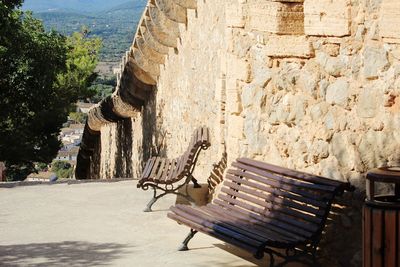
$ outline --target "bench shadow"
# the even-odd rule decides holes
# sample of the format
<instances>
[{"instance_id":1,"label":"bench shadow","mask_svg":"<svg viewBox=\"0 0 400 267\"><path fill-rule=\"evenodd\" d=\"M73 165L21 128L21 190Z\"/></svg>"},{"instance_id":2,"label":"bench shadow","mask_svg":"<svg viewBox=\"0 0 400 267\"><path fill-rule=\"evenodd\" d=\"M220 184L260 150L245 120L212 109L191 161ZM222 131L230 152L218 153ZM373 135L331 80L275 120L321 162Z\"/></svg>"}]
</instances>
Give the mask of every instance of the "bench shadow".
<instances>
[{"instance_id":1,"label":"bench shadow","mask_svg":"<svg viewBox=\"0 0 400 267\"><path fill-rule=\"evenodd\" d=\"M258 260L255 258L249 253L234 246L224 243L222 244L214 244L214 246L238 257L242 258L242 259L252 263L257 266L265 266L268 261L268 256L267 256L260 260ZM245 266L253 266L249 264Z\"/></svg>"},{"instance_id":2,"label":"bench shadow","mask_svg":"<svg viewBox=\"0 0 400 267\"><path fill-rule=\"evenodd\" d=\"M65 242L45 243L38 243L11 245L0 245L0 265L3 266L84 266L97 266L106 265L128 253L127 251L123 251L129 247L123 244L109 243L95 243L76 241L63 241Z\"/></svg>"},{"instance_id":3,"label":"bench shadow","mask_svg":"<svg viewBox=\"0 0 400 267\"><path fill-rule=\"evenodd\" d=\"M253 266L252 263L256 266L269 266L269 254L265 253L263 258L258 260L259 259L254 258L252 254L233 246L226 243L222 243L224 244L214 244L214 246L238 257L249 262L249 265L243 265L243 267L248 267ZM276 263L275 261L274 267L278 267L282 266L289 267L301 267L312 266L309 264L305 263L301 261L291 262L286 262L282 259L278 257L275 257ZM284 250L280 250L276 249L279 251L283 253L284 253Z\"/></svg>"}]
</instances>

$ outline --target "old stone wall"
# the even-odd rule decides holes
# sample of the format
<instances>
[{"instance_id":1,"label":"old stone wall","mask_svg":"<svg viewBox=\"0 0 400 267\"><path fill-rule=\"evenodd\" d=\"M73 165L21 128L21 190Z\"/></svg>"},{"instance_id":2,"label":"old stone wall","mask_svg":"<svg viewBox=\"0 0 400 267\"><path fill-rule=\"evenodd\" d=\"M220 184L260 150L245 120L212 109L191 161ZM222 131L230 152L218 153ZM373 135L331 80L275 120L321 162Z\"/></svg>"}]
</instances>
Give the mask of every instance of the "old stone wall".
<instances>
[{"instance_id":1,"label":"old stone wall","mask_svg":"<svg viewBox=\"0 0 400 267\"><path fill-rule=\"evenodd\" d=\"M176 156L183 152L193 131L197 125L206 125L211 129L213 146L204 155L207 161L201 159L197 175L206 177L209 163L217 162L226 146L229 162L239 156L246 156L342 180L349 180L360 188L364 186L364 175L367 170L378 166L400 164L400 134L396 130L400 125L399 109L400 33L396 27L400 10L400 5L394 0L304 0L279 1L243 0L215 1L197 1L197 9L187 9L187 23L176 23L177 46L168 48L166 58L157 70L157 86L141 112L132 121L132 143L118 137L118 127L114 125L102 127L101 177L112 177L123 160L118 159L119 150L127 146L133 149L125 155L134 160L126 172L119 172L125 176L129 173L135 177L139 175L144 161L152 155Z\"/></svg>"},{"instance_id":2,"label":"old stone wall","mask_svg":"<svg viewBox=\"0 0 400 267\"><path fill-rule=\"evenodd\" d=\"M236 16L227 18L228 38L228 66L236 66L227 69L227 140L228 156L231 160L240 155L252 157L292 168L304 170L340 180L348 180L362 189L364 185L364 172L380 165L400 165L400 134L397 130L400 125L399 77L400 71L399 56L400 48L396 23L400 9L399 2L388 0L377 1L317 0L293 1L269 1L249 0L245 1L231 1L230 9L234 8ZM234 136L233 131L240 132L239 136Z\"/></svg>"}]
</instances>

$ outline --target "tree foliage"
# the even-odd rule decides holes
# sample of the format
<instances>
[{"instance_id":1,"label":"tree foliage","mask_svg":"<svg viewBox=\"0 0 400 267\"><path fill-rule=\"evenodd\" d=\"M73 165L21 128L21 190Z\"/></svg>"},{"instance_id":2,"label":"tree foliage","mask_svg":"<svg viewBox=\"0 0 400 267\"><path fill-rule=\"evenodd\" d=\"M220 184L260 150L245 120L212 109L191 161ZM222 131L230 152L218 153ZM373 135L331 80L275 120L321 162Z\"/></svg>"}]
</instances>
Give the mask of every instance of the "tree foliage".
<instances>
[{"instance_id":1,"label":"tree foliage","mask_svg":"<svg viewBox=\"0 0 400 267\"><path fill-rule=\"evenodd\" d=\"M83 124L85 123L87 118L87 114L86 113L78 112L71 112L69 115L70 121L71 119L74 123L78 123Z\"/></svg>"},{"instance_id":2,"label":"tree foliage","mask_svg":"<svg viewBox=\"0 0 400 267\"><path fill-rule=\"evenodd\" d=\"M89 98L97 93L88 87L97 79L97 73L95 73L95 69L98 63L98 55L101 45L101 40L98 38L88 38L88 29L84 26L80 32L74 32L71 36L67 37L66 42L68 48L67 59L66 63L67 71L58 75L57 80L57 85L67 96L75 100Z\"/></svg>"},{"instance_id":3,"label":"tree foliage","mask_svg":"<svg viewBox=\"0 0 400 267\"><path fill-rule=\"evenodd\" d=\"M29 12L24 13L17 9L21 4L20 0L8 1L0 0L0 161L5 161L8 169L7 173L11 175L10 180L21 180L34 170L34 162L50 163L56 155L61 145L58 136L63 123L65 122L71 106L78 98L84 98L90 94L86 88L95 77L93 73L96 62L99 41L86 41L83 33L74 35L68 39L54 31L45 31L42 22L33 18Z\"/></svg>"},{"instance_id":4,"label":"tree foliage","mask_svg":"<svg viewBox=\"0 0 400 267\"><path fill-rule=\"evenodd\" d=\"M57 177L62 178L68 178L72 177L73 171L71 164L66 161L54 161L52 164L51 171L56 173Z\"/></svg>"}]
</instances>

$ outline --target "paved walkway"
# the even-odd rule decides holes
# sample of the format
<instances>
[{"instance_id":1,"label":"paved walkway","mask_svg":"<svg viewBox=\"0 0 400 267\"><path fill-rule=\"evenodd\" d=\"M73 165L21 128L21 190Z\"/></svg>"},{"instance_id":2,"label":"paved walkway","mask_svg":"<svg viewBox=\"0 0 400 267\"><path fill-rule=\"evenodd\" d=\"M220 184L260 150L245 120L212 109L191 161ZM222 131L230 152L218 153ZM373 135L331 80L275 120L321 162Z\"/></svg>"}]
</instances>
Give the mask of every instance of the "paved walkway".
<instances>
[{"instance_id":1,"label":"paved walkway","mask_svg":"<svg viewBox=\"0 0 400 267\"><path fill-rule=\"evenodd\" d=\"M235 267L266 266L267 258L262 261L255 261L250 255L203 234L197 234L189 245L190 251L179 253L176 249L190 230L165 217L168 209L175 201L175 196L167 196L153 206L154 212L148 213L141 212L151 197L151 192L137 189L135 181L130 180L111 183L100 182L88 183L18 186L11 188L0 188L0 266L152 266L173 267L188 266L207 267L230 266Z\"/></svg>"}]
</instances>

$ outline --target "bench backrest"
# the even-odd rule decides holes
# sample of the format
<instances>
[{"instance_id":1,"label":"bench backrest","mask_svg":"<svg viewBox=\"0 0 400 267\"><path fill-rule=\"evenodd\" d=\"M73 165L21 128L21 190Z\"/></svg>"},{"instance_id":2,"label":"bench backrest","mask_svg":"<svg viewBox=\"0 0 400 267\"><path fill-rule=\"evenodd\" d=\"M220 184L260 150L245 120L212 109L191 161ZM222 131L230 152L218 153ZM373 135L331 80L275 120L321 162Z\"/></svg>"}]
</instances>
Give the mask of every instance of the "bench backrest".
<instances>
[{"instance_id":1,"label":"bench backrest","mask_svg":"<svg viewBox=\"0 0 400 267\"><path fill-rule=\"evenodd\" d=\"M296 171L254 160L243 158L239 158L232 164L232 168L227 171L221 192L215 200L214 198L214 203L234 210L241 214L252 217L256 220L265 222L275 227L274 231L285 233L289 232L310 240L320 236L330 210L331 204L336 194L341 194L350 184L318 176Z\"/></svg>"},{"instance_id":2,"label":"bench backrest","mask_svg":"<svg viewBox=\"0 0 400 267\"><path fill-rule=\"evenodd\" d=\"M210 145L210 135L208 127L200 127L195 130L193 134L190 142L186 150L183 155L177 158L170 160L165 158L157 157L153 157L147 162L145 167L142 173L141 180L143 182L147 180L154 180L161 181L161 180L165 183L172 183L181 179L188 174L192 172L196 163L198 155L201 149L207 149Z\"/></svg>"},{"instance_id":3,"label":"bench backrest","mask_svg":"<svg viewBox=\"0 0 400 267\"><path fill-rule=\"evenodd\" d=\"M200 127L195 130L193 134L190 142L185 152L181 157L177 158L177 176L180 178L188 173L192 172L196 163L199 153L201 149L207 149L210 145L210 135L208 127Z\"/></svg>"}]
</instances>

